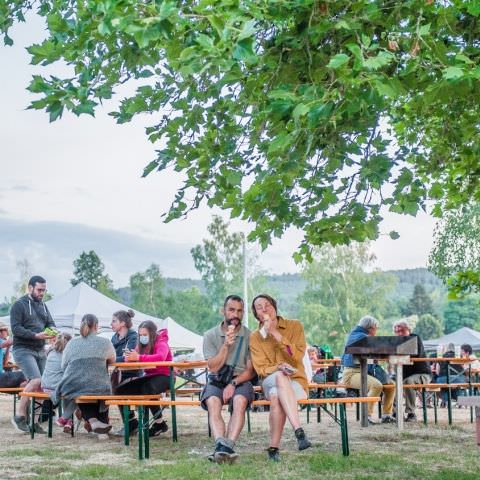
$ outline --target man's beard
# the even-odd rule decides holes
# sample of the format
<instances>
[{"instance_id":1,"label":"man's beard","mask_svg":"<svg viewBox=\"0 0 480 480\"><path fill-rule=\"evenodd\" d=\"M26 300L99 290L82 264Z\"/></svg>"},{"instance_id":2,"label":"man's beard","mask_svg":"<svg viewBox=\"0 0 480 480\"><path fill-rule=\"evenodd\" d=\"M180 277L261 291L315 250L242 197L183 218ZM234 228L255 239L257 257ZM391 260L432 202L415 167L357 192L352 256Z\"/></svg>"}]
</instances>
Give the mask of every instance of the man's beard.
<instances>
[{"instance_id":1,"label":"man's beard","mask_svg":"<svg viewBox=\"0 0 480 480\"><path fill-rule=\"evenodd\" d=\"M238 320L237 321L239 325L241 323L241 319L237 317L234 317L230 319L225 319L225 322L227 326L231 325L234 320Z\"/></svg>"}]
</instances>

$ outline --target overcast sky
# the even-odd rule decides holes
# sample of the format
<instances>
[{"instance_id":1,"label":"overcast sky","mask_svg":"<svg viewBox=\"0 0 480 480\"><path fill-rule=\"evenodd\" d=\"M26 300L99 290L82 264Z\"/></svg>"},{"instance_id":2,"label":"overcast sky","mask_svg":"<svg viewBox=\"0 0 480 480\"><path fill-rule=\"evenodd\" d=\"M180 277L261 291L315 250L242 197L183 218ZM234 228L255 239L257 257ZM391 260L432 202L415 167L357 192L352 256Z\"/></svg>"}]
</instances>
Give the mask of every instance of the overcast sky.
<instances>
[{"instance_id":1,"label":"overcast sky","mask_svg":"<svg viewBox=\"0 0 480 480\"><path fill-rule=\"evenodd\" d=\"M130 274L146 269L152 262L158 263L165 276L197 277L189 250L206 236L206 228L213 212L204 207L185 220L163 225L161 216L168 208L179 182L174 173L152 174L146 179L141 178L143 167L154 158L154 148L146 139L143 128L150 123L147 116L125 125L117 125L107 114L112 106L98 111L95 118L85 116L80 118L67 114L60 121L50 124L46 113L25 109L33 97L25 91L31 76L40 69L29 65L30 58L24 47L41 39L42 26L36 21L13 30L14 47L0 47L0 102L2 116L0 134L0 299L13 293L13 283L19 279L15 261L27 258L34 267L34 272L46 276L50 290L57 294L67 289L72 275L72 262L82 251L93 249L100 255L116 287L127 285ZM424 214L414 218L390 214L382 225L383 235L372 245L380 269L399 269L425 266L431 245L434 220ZM290 231L261 256L260 264L272 273L294 272L298 269L290 257L301 240L300 232ZM386 234L391 230L399 231L401 238L393 242ZM248 230L248 226L235 221L232 230Z\"/></svg>"}]
</instances>

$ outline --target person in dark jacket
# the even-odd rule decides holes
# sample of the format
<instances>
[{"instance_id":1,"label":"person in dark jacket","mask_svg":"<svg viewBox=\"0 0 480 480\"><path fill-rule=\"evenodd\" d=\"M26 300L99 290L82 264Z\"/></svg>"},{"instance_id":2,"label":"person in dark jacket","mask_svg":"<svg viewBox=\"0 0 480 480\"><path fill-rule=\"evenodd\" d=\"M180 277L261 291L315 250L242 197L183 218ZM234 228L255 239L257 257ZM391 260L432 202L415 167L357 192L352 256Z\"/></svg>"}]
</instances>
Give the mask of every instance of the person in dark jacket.
<instances>
[{"instance_id":1,"label":"person in dark jacket","mask_svg":"<svg viewBox=\"0 0 480 480\"><path fill-rule=\"evenodd\" d=\"M32 391L38 388L39 382L30 381L41 378L46 362L45 341L55 336L44 332L47 327L55 328L55 324L49 311L43 300L46 290L46 280L40 276L32 276L28 283L28 293L15 302L10 311L10 323L13 336L13 344L12 351L15 361L29 382L24 391ZM29 433L29 428L26 422L26 413L28 405L28 398L23 397L20 402L18 410L19 414L12 417L12 423L19 432ZM37 423L35 429L37 433L45 433Z\"/></svg>"},{"instance_id":2,"label":"person in dark jacket","mask_svg":"<svg viewBox=\"0 0 480 480\"><path fill-rule=\"evenodd\" d=\"M424 361L412 362L412 364L403 366L403 384L427 384L431 382L431 369L428 363ZM404 336L415 337L417 340L417 355L411 355L411 358L425 358L425 352L423 343L419 336L411 332L411 329L408 323L404 321L399 321L394 324L393 329L395 336ZM405 403L405 411L407 415L404 422L416 422L417 419L415 411L416 407L416 389L404 389Z\"/></svg>"},{"instance_id":3,"label":"person in dark jacket","mask_svg":"<svg viewBox=\"0 0 480 480\"><path fill-rule=\"evenodd\" d=\"M464 368L462 364L452 364L445 362L438 362L438 376L434 383L443 384L447 383L447 369L448 371L448 378L450 383L466 383L466 377L464 373ZM455 346L453 343L449 343L444 354L441 356L444 358L455 358ZM448 389L441 389L440 397L442 401L441 406L444 407L447 405L448 395ZM457 400L458 393L458 389L451 389L451 397L453 400Z\"/></svg>"},{"instance_id":4,"label":"person in dark jacket","mask_svg":"<svg viewBox=\"0 0 480 480\"><path fill-rule=\"evenodd\" d=\"M114 348L116 353L116 362L125 362L125 353L136 349L138 341L138 334L132 327L132 320L135 314L133 310L129 309L128 311L122 310L115 312L112 317L111 328L115 332L111 339ZM117 393L117 389L129 382L134 378L139 376L139 370L127 370L121 371L116 368L112 374L112 388L115 395ZM130 421L134 424L135 413L131 409L130 414ZM116 435L123 436L124 434L123 426L119 431L115 432ZM123 408L119 406L121 417L123 422ZM131 432L134 433L134 427Z\"/></svg>"},{"instance_id":5,"label":"person in dark jacket","mask_svg":"<svg viewBox=\"0 0 480 480\"><path fill-rule=\"evenodd\" d=\"M394 398L395 394L394 389L383 389L383 385L378 379L373 376L373 365L369 365L367 380L367 396L372 397L376 397L381 395L383 390L383 399L382 397L383 408L382 423L395 423L392 414ZM344 353L342 357L343 374L342 379L343 383L349 388L359 390L361 383L361 375L359 365L355 363L353 355ZM365 316L360 319L359 323L350 333L346 342L345 348L351 345L357 341L368 336L375 336L378 328L378 321L373 317L369 316ZM375 424L373 417L374 403L368 404L368 418L369 424Z\"/></svg>"}]
</instances>

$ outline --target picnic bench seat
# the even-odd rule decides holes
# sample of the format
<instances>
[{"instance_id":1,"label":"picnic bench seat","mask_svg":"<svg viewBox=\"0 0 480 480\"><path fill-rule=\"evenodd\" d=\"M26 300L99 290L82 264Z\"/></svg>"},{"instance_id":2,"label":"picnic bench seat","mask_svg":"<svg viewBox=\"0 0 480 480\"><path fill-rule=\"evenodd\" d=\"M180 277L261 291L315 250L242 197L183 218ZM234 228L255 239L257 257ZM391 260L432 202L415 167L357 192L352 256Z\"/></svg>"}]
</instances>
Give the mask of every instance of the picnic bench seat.
<instances>
[{"instance_id":1,"label":"picnic bench seat","mask_svg":"<svg viewBox=\"0 0 480 480\"><path fill-rule=\"evenodd\" d=\"M128 411L130 407L136 407L138 411L138 420L139 424L138 437L138 459L149 458L148 411L145 407L154 406L172 407L172 437L173 441L177 441L177 431L176 418L174 415L174 408L181 406L187 406L196 407L200 406L200 400L158 400L154 401L148 400L116 400L112 399L105 401L108 406L112 405L123 406L124 410L124 417L128 419ZM340 425L342 444L342 452L344 456L349 456L348 424L347 426L346 404L375 403L380 401L380 397L356 397L354 398L335 398L305 399L296 401L298 405L321 405L336 404L340 406L340 417L332 417ZM254 400L251 406L270 405L270 401L266 400ZM128 432L125 430L125 445L129 445Z\"/></svg>"},{"instance_id":2,"label":"picnic bench seat","mask_svg":"<svg viewBox=\"0 0 480 480\"><path fill-rule=\"evenodd\" d=\"M6 394L13 395L13 414L15 417L16 413L16 405L19 394L23 391L23 387L4 387L0 388L0 393Z\"/></svg>"}]
</instances>

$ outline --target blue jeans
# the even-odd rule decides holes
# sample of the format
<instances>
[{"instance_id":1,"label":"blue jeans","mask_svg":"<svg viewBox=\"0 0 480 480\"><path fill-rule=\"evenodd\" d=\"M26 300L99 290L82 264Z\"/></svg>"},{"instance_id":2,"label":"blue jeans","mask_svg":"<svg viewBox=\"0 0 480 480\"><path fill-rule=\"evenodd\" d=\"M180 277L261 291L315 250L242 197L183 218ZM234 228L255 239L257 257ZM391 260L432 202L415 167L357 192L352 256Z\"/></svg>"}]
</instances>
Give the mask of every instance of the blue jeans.
<instances>
[{"instance_id":1,"label":"blue jeans","mask_svg":"<svg viewBox=\"0 0 480 480\"><path fill-rule=\"evenodd\" d=\"M450 375L450 384L467 383L466 378L464 374L460 374L456 375ZM448 389L441 389L440 396L442 401L446 403L448 399ZM440 376L436 378L436 383L443 384L447 383L447 376ZM452 399L456 400L458 393L458 389L452 389Z\"/></svg>"}]
</instances>

